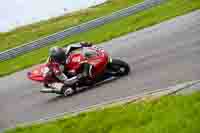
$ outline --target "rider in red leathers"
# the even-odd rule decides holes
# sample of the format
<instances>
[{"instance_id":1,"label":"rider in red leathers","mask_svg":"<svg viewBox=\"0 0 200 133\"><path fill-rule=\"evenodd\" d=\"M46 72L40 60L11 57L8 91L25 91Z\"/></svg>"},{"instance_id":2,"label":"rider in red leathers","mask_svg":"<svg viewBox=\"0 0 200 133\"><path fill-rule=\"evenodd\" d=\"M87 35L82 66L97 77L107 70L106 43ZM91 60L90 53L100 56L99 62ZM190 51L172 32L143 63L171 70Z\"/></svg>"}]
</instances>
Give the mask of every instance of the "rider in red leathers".
<instances>
[{"instance_id":1,"label":"rider in red leathers","mask_svg":"<svg viewBox=\"0 0 200 133\"><path fill-rule=\"evenodd\" d=\"M80 44L74 45L70 45L66 48L53 47L50 49L49 56L46 63L48 67L49 70L48 73L44 73L43 77L46 79L44 83L45 88L42 89L43 92L60 92L63 86L72 86L79 80L87 77L92 76L90 71L92 70L92 66L88 64L84 64L82 73L77 75L70 78L65 74L65 71L67 71L65 67L68 62L68 56L71 52L80 48L87 47L91 47L92 45L92 43L88 42L81 42ZM53 74L61 82L53 83L49 82L48 80L48 76L49 74ZM73 87L68 87L68 89L63 93L70 94L74 92Z\"/></svg>"}]
</instances>

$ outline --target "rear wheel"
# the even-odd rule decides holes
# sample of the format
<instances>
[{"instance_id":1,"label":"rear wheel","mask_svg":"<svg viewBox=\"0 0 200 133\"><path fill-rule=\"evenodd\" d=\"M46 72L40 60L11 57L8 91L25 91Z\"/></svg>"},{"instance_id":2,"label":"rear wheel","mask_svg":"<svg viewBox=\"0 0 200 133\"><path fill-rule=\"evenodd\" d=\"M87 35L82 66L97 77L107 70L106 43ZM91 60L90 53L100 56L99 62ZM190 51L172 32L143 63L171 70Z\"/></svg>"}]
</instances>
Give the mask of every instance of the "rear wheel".
<instances>
[{"instance_id":1,"label":"rear wheel","mask_svg":"<svg viewBox=\"0 0 200 133\"><path fill-rule=\"evenodd\" d=\"M108 68L106 69L108 69L108 73L112 75L113 76L124 76L129 74L130 70L130 69L129 65L125 62L121 60L117 59L113 59L111 63L108 64Z\"/></svg>"}]
</instances>

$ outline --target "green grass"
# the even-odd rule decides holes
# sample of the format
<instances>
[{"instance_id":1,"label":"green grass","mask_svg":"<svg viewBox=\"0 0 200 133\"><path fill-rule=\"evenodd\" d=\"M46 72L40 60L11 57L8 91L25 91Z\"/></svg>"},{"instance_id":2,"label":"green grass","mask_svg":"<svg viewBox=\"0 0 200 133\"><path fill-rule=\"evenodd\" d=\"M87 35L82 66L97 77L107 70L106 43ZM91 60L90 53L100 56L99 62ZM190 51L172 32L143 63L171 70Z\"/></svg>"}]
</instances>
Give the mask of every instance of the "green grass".
<instances>
[{"instance_id":1,"label":"green grass","mask_svg":"<svg viewBox=\"0 0 200 133\"><path fill-rule=\"evenodd\" d=\"M137 103L132 103L120 105L104 109L105 110L98 110L90 112L85 112L73 117L59 119L51 122L24 127L19 127L15 129L11 129L5 132L6 133L60 133L122 133L199 133L200 129L199 122L200 124L200 92L196 92L189 95L167 96L163 97L158 100L145 101Z\"/></svg>"},{"instance_id":2,"label":"green grass","mask_svg":"<svg viewBox=\"0 0 200 133\"><path fill-rule=\"evenodd\" d=\"M81 41L82 40L91 41L95 43L98 43L109 40L116 37L147 27L161 22L177 16L182 15L200 8L200 0L168 0L168 1L158 6L128 17L122 19L99 27L95 29L82 33L72 36L56 43L54 43L49 46L26 54L7 61L1 62L0 63L0 76L3 76L33 65L36 64L43 62L46 58L48 54L48 48L53 45L57 45L61 46L72 43Z\"/></svg>"},{"instance_id":3,"label":"green grass","mask_svg":"<svg viewBox=\"0 0 200 133\"><path fill-rule=\"evenodd\" d=\"M140 2L144 0L109 0L109 1L105 3L98 6L95 6L88 9L79 11L74 13L67 14L63 16L54 18L47 21L42 21L38 23L18 28L9 32L5 33L0 33L0 51L2 51L31 41L51 34L65 29L69 27L74 26L87 21L106 15L118 10L129 6L133 4Z\"/></svg>"}]
</instances>

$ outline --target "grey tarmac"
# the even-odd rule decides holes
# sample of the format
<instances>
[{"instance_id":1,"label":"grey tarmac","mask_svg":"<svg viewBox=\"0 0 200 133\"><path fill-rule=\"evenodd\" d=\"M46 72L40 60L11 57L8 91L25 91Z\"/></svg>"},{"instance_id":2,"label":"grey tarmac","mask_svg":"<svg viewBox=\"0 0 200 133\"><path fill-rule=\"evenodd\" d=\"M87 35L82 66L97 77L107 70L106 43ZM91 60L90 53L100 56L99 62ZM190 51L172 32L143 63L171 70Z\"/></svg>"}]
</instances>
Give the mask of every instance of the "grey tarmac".
<instances>
[{"instance_id":1,"label":"grey tarmac","mask_svg":"<svg viewBox=\"0 0 200 133\"><path fill-rule=\"evenodd\" d=\"M200 10L178 17L146 29L135 32L112 40L104 43L101 45L115 58L119 58L128 62L131 66L132 70L129 76L120 79L94 88L78 94L71 97L63 98L53 94L41 94L39 91L42 86L27 79L26 75L28 71L36 66L14 74L4 77L0 79L0 129L7 128L20 123L33 121L65 112L72 112L76 110L97 104L108 101L124 97L141 94L156 89L169 87L182 82L200 79Z\"/></svg>"}]
</instances>

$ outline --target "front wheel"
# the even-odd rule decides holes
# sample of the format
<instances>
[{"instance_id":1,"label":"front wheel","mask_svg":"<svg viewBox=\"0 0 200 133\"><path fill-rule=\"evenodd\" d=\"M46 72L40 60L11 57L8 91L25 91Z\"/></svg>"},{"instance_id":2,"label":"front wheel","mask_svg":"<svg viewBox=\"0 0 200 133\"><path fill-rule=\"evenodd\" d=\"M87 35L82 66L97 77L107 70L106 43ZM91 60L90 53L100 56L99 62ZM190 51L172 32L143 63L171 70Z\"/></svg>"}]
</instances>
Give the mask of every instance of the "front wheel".
<instances>
[{"instance_id":1,"label":"front wheel","mask_svg":"<svg viewBox=\"0 0 200 133\"><path fill-rule=\"evenodd\" d=\"M65 97L73 95L76 91L75 87L63 86L63 89L62 87L60 94L61 92L61 95L65 96Z\"/></svg>"},{"instance_id":2,"label":"front wheel","mask_svg":"<svg viewBox=\"0 0 200 133\"><path fill-rule=\"evenodd\" d=\"M113 76L124 76L129 74L130 70L130 66L125 62L121 60L117 59L113 59L108 65L107 69L109 74L111 74Z\"/></svg>"}]
</instances>

